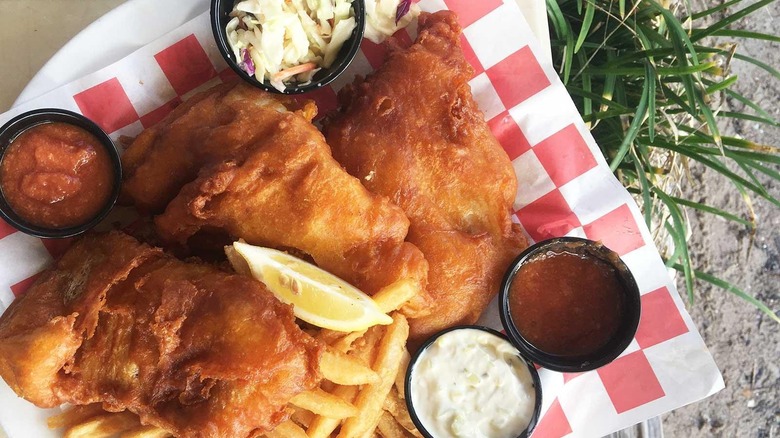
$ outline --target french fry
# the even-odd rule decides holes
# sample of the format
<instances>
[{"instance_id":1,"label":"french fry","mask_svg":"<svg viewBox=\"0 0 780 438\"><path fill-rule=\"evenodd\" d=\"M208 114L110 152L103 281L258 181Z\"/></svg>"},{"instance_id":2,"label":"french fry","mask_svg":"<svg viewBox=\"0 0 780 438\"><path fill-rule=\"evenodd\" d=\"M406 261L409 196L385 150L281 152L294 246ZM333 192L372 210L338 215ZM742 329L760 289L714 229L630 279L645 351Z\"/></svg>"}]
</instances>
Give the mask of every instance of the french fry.
<instances>
[{"instance_id":1,"label":"french fry","mask_svg":"<svg viewBox=\"0 0 780 438\"><path fill-rule=\"evenodd\" d=\"M151 425L147 425L145 426L141 426L124 432L120 434L120 438L165 438L173 436L165 430L155 426Z\"/></svg>"},{"instance_id":2,"label":"french fry","mask_svg":"<svg viewBox=\"0 0 780 438\"><path fill-rule=\"evenodd\" d=\"M336 419L342 419L354 416L358 411L356 407L338 396L328 393L316 387L314 390L303 392L296 395L289 401L293 405L308 410L318 415Z\"/></svg>"},{"instance_id":3,"label":"french fry","mask_svg":"<svg viewBox=\"0 0 780 438\"><path fill-rule=\"evenodd\" d=\"M324 378L332 382L343 385L360 385L370 383L376 383L379 379L377 373L367 366L339 351L328 347L322 356L320 364L320 369Z\"/></svg>"},{"instance_id":4,"label":"french fry","mask_svg":"<svg viewBox=\"0 0 780 438\"><path fill-rule=\"evenodd\" d=\"M362 334L355 340L349 343L353 345L348 356L364 364L370 364L376 355L376 351L381 337L385 332L385 326L374 326ZM307 429L307 433L310 438L329 438L340 424L340 420L329 418L324 416L318 415L312 421L310 425ZM331 392L335 395L350 403L355 399L359 390L358 386L343 386L339 385ZM334 338L338 343L338 338Z\"/></svg>"},{"instance_id":5,"label":"french fry","mask_svg":"<svg viewBox=\"0 0 780 438\"><path fill-rule=\"evenodd\" d=\"M271 431L266 433L266 438L308 438L306 432L299 426L293 422L288 420L280 424L274 429Z\"/></svg>"},{"instance_id":6,"label":"french fry","mask_svg":"<svg viewBox=\"0 0 780 438\"><path fill-rule=\"evenodd\" d=\"M395 418L386 411L384 411L381 416L378 425L378 430L383 438L407 438L411 436L395 419Z\"/></svg>"},{"instance_id":7,"label":"french fry","mask_svg":"<svg viewBox=\"0 0 780 438\"><path fill-rule=\"evenodd\" d=\"M399 369L409 332L409 325L404 316L397 312L393 315L393 323L386 328L385 335L380 342L376 358L372 368L381 376L378 383L365 385L358 395L354 403L360 414L347 419L341 427L338 438L358 438L371 433L376 427L382 414L384 402L394 382Z\"/></svg>"},{"instance_id":8,"label":"french fry","mask_svg":"<svg viewBox=\"0 0 780 438\"><path fill-rule=\"evenodd\" d=\"M47 418L47 424L50 429L63 428L67 428L82 422L88 419L105 413L100 403L92 403L94 404L75 406L69 407L60 414Z\"/></svg>"},{"instance_id":9,"label":"french fry","mask_svg":"<svg viewBox=\"0 0 780 438\"><path fill-rule=\"evenodd\" d=\"M315 416L312 412L301 408L294 408L293 414L291 416L291 420L300 426L304 428L308 428Z\"/></svg>"},{"instance_id":10,"label":"french fry","mask_svg":"<svg viewBox=\"0 0 780 438\"><path fill-rule=\"evenodd\" d=\"M340 424L342 420L327 417L322 415L318 415L314 417L306 431L307 435L311 438L329 438ZM338 386L333 391L333 395L340 397L343 400L350 402L356 397L359 389L357 386Z\"/></svg>"},{"instance_id":11,"label":"french fry","mask_svg":"<svg viewBox=\"0 0 780 438\"><path fill-rule=\"evenodd\" d=\"M102 414L70 427L64 433L64 438L102 438L109 437L118 433L140 426L140 421L136 415L127 411L116 413L108 413Z\"/></svg>"},{"instance_id":12,"label":"french fry","mask_svg":"<svg viewBox=\"0 0 780 438\"><path fill-rule=\"evenodd\" d=\"M417 295L419 291L415 283L411 280L399 280L392 284L385 287L371 297L383 313L390 313L399 309L411 299Z\"/></svg>"},{"instance_id":13,"label":"french fry","mask_svg":"<svg viewBox=\"0 0 780 438\"><path fill-rule=\"evenodd\" d=\"M391 414L398 423L413 436L422 438L422 436L416 428L410 416L404 400L399 395L396 388L392 388L387 398L386 398L383 406L385 411Z\"/></svg>"},{"instance_id":14,"label":"french fry","mask_svg":"<svg viewBox=\"0 0 780 438\"><path fill-rule=\"evenodd\" d=\"M400 366L397 374L395 378L395 387L399 394L400 398L405 399L405 379L409 364L411 360L411 356L408 349L404 348L404 352Z\"/></svg>"},{"instance_id":15,"label":"french fry","mask_svg":"<svg viewBox=\"0 0 780 438\"><path fill-rule=\"evenodd\" d=\"M347 333L339 332L333 330L323 329L316 337L321 341L329 345L330 347L343 353L349 353L353 347L353 343L364 335L366 331L359 331Z\"/></svg>"}]
</instances>

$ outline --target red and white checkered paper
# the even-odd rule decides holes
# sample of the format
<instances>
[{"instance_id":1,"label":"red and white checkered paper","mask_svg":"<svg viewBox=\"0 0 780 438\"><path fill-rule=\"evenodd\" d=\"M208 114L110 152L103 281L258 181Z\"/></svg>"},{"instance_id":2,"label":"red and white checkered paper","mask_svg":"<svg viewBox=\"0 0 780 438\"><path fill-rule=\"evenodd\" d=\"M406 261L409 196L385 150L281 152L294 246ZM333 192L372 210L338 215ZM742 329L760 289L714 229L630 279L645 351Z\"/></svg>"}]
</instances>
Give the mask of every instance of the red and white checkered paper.
<instances>
[{"instance_id":1,"label":"red and white checkered paper","mask_svg":"<svg viewBox=\"0 0 780 438\"><path fill-rule=\"evenodd\" d=\"M491 128L511 158L518 177L518 194L514 205L515 215L533 241L566 235L600 240L619 253L633 272L641 290L643 311L636 338L618 360L598 370L579 374L563 374L540 369L544 395L543 415L533 437L601 436L711 395L725 386L719 372L682 303L633 200L613 176L561 82L533 36L514 0L423 0L418 3L426 11L449 9L457 11L464 30L462 46L476 73L470 83L475 97ZM114 64L17 107L0 116L0 124L26 110L43 107L59 107L77 111L94 120L113 137L136 134L163 118L170 110L193 94L234 76L216 50L206 13ZM67 241L39 240L16 231L0 220L0 311L4 310L67 245ZM11 438L59 436L45 428L45 417L51 414L19 398L2 382L0 386L0 423ZM336 91L356 75L370 72L382 63L385 49L366 40L348 72L331 86L303 97L315 98L322 114L336 107ZM495 302L480 323L500 329ZM416 30L408 28L398 34L411 41Z\"/></svg>"}]
</instances>

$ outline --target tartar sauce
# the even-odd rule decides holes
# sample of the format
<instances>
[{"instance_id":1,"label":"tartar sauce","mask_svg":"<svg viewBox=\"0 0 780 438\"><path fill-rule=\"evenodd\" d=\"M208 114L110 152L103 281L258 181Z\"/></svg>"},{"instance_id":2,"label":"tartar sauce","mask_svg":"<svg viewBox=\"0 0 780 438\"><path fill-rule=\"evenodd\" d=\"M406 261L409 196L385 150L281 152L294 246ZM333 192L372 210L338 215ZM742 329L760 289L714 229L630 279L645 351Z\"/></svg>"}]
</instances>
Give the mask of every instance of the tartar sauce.
<instances>
[{"instance_id":1,"label":"tartar sauce","mask_svg":"<svg viewBox=\"0 0 780 438\"><path fill-rule=\"evenodd\" d=\"M530 424L535 408L535 392L533 378L527 366L519 356L517 349L504 339L491 333L477 329L465 328L451 331L442 335L422 352L414 365L411 376L410 395L418 418L427 431L436 438L458 437L483 438L515 438Z\"/></svg>"}]
</instances>

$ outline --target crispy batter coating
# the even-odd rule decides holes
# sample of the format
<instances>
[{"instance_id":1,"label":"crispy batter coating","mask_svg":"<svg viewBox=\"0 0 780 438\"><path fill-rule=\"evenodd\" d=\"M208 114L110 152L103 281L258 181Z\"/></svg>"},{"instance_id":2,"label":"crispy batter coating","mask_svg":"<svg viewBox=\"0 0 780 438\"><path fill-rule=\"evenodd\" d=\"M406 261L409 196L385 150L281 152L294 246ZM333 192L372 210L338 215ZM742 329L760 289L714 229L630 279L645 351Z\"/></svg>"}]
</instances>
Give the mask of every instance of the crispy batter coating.
<instances>
[{"instance_id":1,"label":"crispy batter coating","mask_svg":"<svg viewBox=\"0 0 780 438\"><path fill-rule=\"evenodd\" d=\"M208 265L181 262L120 233L89 236L77 242L52 269L46 271L28 292L15 301L0 319L0 374L16 393L41 407L52 407L63 403L82 404L101 402L107 411L131 410L146 424L154 424L182 437L247 437L270 430L289 417L287 404L294 395L314 387L320 381L319 366L322 346L296 326L291 307L280 303L262 284L247 277L226 273Z\"/></svg>"},{"instance_id":2,"label":"crispy batter coating","mask_svg":"<svg viewBox=\"0 0 780 438\"><path fill-rule=\"evenodd\" d=\"M475 322L498 291L499 282L509 263L528 244L520 230L511 220L511 207L517 190L517 180L509 159L489 129L471 94L468 82L474 72L463 56L459 41L460 29L454 13L444 11L433 14L421 14L418 40L408 49L392 48L385 64L363 81L359 79L340 93L343 111L326 125L325 132L335 158L371 191L386 196L403 208L411 222L408 240L421 250L429 263L428 290L435 302L430 316L410 320L412 339L422 339L443 328L454 325Z\"/></svg>"},{"instance_id":3,"label":"crispy batter coating","mask_svg":"<svg viewBox=\"0 0 780 438\"><path fill-rule=\"evenodd\" d=\"M170 201L176 197L182 186L194 180L202 167L228 160L243 160L245 156L254 150L251 144L281 128L272 123L263 123L258 114L294 112L309 121L316 115L316 106L311 100L300 103L287 96L275 96L241 83L219 85L205 92L196 94L179 106L161 122L143 131L132 143L122 157L124 179L122 189L122 202L133 204L141 213L160 214Z\"/></svg>"},{"instance_id":4,"label":"crispy batter coating","mask_svg":"<svg viewBox=\"0 0 780 438\"><path fill-rule=\"evenodd\" d=\"M130 170L124 193L139 207L157 211L168 205L155 220L158 233L168 244L191 245L200 237L219 232L228 234L232 239L242 238L249 243L293 251L298 255L310 256L316 264L349 282L370 295L385 288L405 284L421 292L427 275L427 264L421 252L405 240L410 223L403 211L383 196L372 194L334 160L323 136L310 122L316 111L312 102L301 105L240 84L219 87L198 96L182 110L178 109L161 124L143 133L130 148L124 158ZM403 311L409 315L421 315L428 311L428 301L422 292ZM171 175L166 170L170 159L175 162Z\"/></svg>"}]
</instances>

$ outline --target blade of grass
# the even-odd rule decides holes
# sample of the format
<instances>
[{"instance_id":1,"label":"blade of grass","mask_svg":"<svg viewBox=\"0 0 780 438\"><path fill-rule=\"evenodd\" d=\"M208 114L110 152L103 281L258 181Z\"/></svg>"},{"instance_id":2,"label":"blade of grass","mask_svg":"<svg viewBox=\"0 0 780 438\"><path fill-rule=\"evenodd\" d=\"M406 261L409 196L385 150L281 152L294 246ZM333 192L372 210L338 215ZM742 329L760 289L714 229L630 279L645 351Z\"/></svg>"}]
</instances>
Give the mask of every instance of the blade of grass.
<instances>
[{"instance_id":1,"label":"blade of grass","mask_svg":"<svg viewBox=\"0 0 780 438\"><path fill-rule=\"evenodd\" d=\"M639 181L641 189L641 193L643 204L642 209L645 222L648 228L652 228L652 212L653 210L652 205L650 184L647 177L644 167L643 167L638 155L633 150L632 152L633 160L636 167L637 177Z\"/></svg>"},{"instance_id":2,"label":"blade of grass","mask_svg":"<svg viewBox=\"0 0 780 438\"><path fill-rule=\"evenodd\" d=\"M772 116L768 113L762 108L752 101L741 94L731 89L723 90L729 98L730 97L736 100L749 107L755 111L760 115L768 119L772 119Z\"/></svg>"},{"instance_id":3,"label":"blade of grass","mask_svg":"<svg viewBox=\"0 0 780 438\"><path fill-rule=\"evenodd\" d=\"M718 64L715 61L706 63L695 65L690 65L682 67L659 67L655 69L658 76L674 76L672 77L691 75L695 73L700 73ZM645 73L645 69L641 67L630 67L612 68L606 69L598 67L589 67L589 72L593 74L605 74L610 73L623 76L639 76Z\"/></svg>"},{"instance_id":4,"label":"blade of grass","mask_svg":"<svg viewBox=\"0 0 780 438\"><path fill-rule=\"evenodd\" d=\"M756 122L771 126L780 127L780 122L760 116L747 114L739 112L723 111L719 113L720 118L721 117L731 118Z\"/></svg>"},{"instance_id":5,"label":"blade of grass","mask_svg":"<svg viewBox=\"0 0 780 438\"><path fill-rule=\"evenodd\" d=\"M708 213L722 217L725 219L741 224L747 227L753 228L756 226L749 221L726 211L701 203L696 202L682 198L676 197L672 197L671 199L678 204Z\"/></svg>"},{"instance_id":6,"label":"blade of grass","mask_svg":"<svg viewBox=\"0 0 780 438\"><path fill-rule=\"evenodd\" d=\"M564 54L561 62L562 72L562 81L566 84L570 76L572 64L572 60L574 51L574 43L573 32L569 23L565 18L556 0L546 0L548 15L552 17L553 24L557 22L558 26L554 26L558 37L565 40Z\"/></svg>"},{"instance_id":7,"label":"blade of grass","mask_svg":"<svg viewBox=\"0 0 780 438\"><path fill-rule=\"evenodd\" d=\"M755 169L776 180L776 181L780 181L780 172L768 167L763 165L756 161L753 161L745 164Z\"/></svg>"},{"instance_id":8,"label":"blade of grass","mask_svg":"<svg viewBox=\"0 0 780 438\"><path fill-rule=\"evenodd\" d=\"M736 75L728 77L722 81L716 82L705 80L702 82L708 87L704 90L706 94L714 94L723 90L727 90L733 85L737 82L738 77Z\"/></svg>"},{"instance_id":9,"label":"blade of grass","mask_svg":"<svg viewBox=\"0 0 780 438\"><path fill-rule=\"evenodd\" d=\"M578 76L582 84L583 89L586 95L593 95L592 88L591 77L590 73L584 72ZM583 117L588 116L592 113L592 101L588 96L583 96L582 107L582 113ZM576 55L579 59L581 64L586 64L587 62L583 53L579 53Z\"/></svg>"},{"instance_id":10,"label":"blade of grass","mask_svg":"<svg viewBox=\"0 0 780 438\"><path fill-rule=\"evenodd\" d=\"M648 131L650 142L652 143L655 137L656 121L656 92L655 73L649 77L646 78L648 88L647 92L648 94ZM651 68L655 71L655 67L651 63Z\"/></svg>"},{"instance_id":11,"label":"blade of grass","mask_svg":"<svg viewBox=\"0 0 780 438\"><path fill-rule=\"evenodd\" d=\"M767 193L763 187L756 186L751 182L733 172L720 162L710 159L704 155L696 153L685 147L667 143L663 147L667 149L672 150L690 158L707 166L718 172L731 180L744 186L776 206L780 207L780 201ZM656 139L656 144L658 144L658 139Z\"/></svg>"},{"instance_id":12,"label":"blade of grass","mask_svg":"<svg viewBox=\"0 0 780 438\"><path fill-rule=\"evenodd\" d=\"M570 94L590 100L611 108L617 114L624 114L633 112L633 110L603 96L592 92L586 91L583 89L568 85L567 90Z\"/></svg>"},{"instance_id":13,"label":"blade of grass","mask_svg":"<svg viewBox=\"0 0 780 438\"><path fill-rule=\"evenodd\" d=\"M743 0L730 0L719 5L705 10L691 15L690 18L692 20L697 20L702 18L711 17L717 13L724 10L733 5L741 2ZM685 22L685 19L681 20Z\"/></svg>"},{"instance_id":14,"label":"blade of grass","mask_svg":"<svg viewBox=\"0 0 780 438\"><path fill-rule=\"evenodd\" d=\"M750 63L764 70L773 76L780 81L780 72L767 64L752 57L736 53L733 58Z\"/></svg>"},{"instance_id":15,"label":"blade of grass","mask_svg":"<svg viewBox=\"0 0 780 438\"><path fill-rule=\"evenodd\" d=\"M709 36L711 36L716 32L720 30L762 8L772 3L775 0L760 0L755 3L734 13L728 15L723 19L711 25L704 29L696 30L692 33L691 41L697 41Z\"/></svg>"},{"instance_id":16,"label":"blade of grass","mask_svg":"<svg viewBox=\"0 0 780 438\"><path fill-rule=\"evenodd\" d=\"M681 253L680 257L684 275L684 279L689 302L692 305L694 301L693 286L694 275L686 239L687 235L687 229L685 225L685 221L683 215L678 206L664 191L654 187L653 192L667 207L673 223L673 231L671 234L680 238L680 249Z\"/></svg>"},{"instance_id":17,"label":"blade of grass","mask_svg":"<svg viewBox=\"0 0 780 438\"><path fill-rule=\"evenodd\" d=\"M647 61L645 72L645 83L642 95L635 114L628 129L625 134L625 138L618 149L610 164L611 171L614 171L627 154L630 147L642 127L648 108L648 102L650 98L649 93L649 87L646 82L654 80L652 65Z\"/></svg>"},{"instance_id":18,"label":"blade of grass","mask_svg":"<svg viewBox=\"0 0 780 438\"><path fill-rule=\"evenodd\" d=\"M780 36L744 30L728 29L722 29L713 33L712 36L730 37L751 39L758 40L762 40L774 42L780 42Z\"/></svg>"},{"instance_id":19,"label":"blade of grass","mask_svg":"<svg viewBox=\"0 0 780 438\"><path fill-rule=\"evenodd\" d=\"M764 186L749 167L743 162L737 161L738 165L752 181L754 184L762 190L762 192L758 192L759 195L765 196L770 196L768 192Z\"/></svg>"},{"instance_id":20,"label":"blade of grass","mask_svg":"<svg viewBox=\"0 0 780 438\"><path fill-rule=\"evenodd\" d=\"M713 112L704 100L703 96L699 92L695 93L695 98L701 111L714 142L723 153L723 145L718 125Z\"/></svg>"},{"instance_id":21,"label":"blade of grass","mask_svg":"<svg viewBox=\"0 0 780 438\"><path fill-rule=\"evenodd\" d=\"M593 0L586 0L585 11L579 34L574 48L574 53L578 53L590 30L592 24L595 11Z\"/></svg>"},{"instance_id":22,"label":"blade of grass","mask_svg":"<svg viewBox=\"0 0 780 438\"><path fill-rule=\"evenodd\" d=\"M679 236L673 226L668 222L664 223L664 227L671 238L674 246L673 252L665 262L666 266L670 268L682 258L682 251L681 249L685 244L684 240Z\"/></svg>"},{"instance_id":23,"label":"blade of grass","mask_svg":"<svg viewBox=\"0 0 780 438\"><path fill-rule=\"evenodd\" d=\"M734 137L726 136L722 138L724 145L741 149L745 149L751 151L762 152L769 155L765 156L768 158L775 155L780 155L780 147L757 144L751 141ZM691 136L686 139L686 142L698 142L706 144L711 144L712 140L710 136L700 131L690 127L684 126L680 126L680 129L691 134Z\"/></svg>"},{"instance_id":24,"label":"blade of grass","mask_svg":"<svg viewBox=\"0 0 780 438\"><path fill-rule=\"evenodd\" d=\"M730 283L712 275L701 271L696 270L694 273L697 278L707 282L725 290L731 293L753 305L764 313L776 322L780 323L780 317L762 302ZM682 272L685 267L678 264L673 264L672 267L677 270Z\"/></svg>"}]
</instances>

